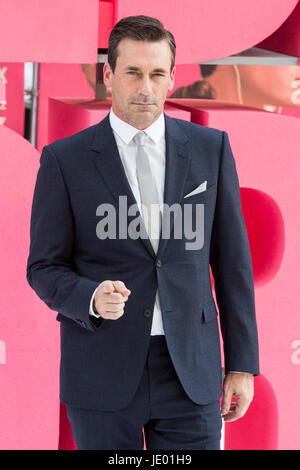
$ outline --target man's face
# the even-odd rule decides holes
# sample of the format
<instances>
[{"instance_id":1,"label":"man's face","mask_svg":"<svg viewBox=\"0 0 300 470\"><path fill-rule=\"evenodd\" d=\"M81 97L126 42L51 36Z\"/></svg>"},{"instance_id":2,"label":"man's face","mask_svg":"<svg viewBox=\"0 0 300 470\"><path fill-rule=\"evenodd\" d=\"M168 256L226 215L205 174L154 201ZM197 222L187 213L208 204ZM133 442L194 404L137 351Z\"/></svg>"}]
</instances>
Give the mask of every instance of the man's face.
<instances>
[{"instance_id":1,"label":"man's face","mask_svg":"<svg viewBox=\"0 0 300 470\"><path fill-rule=\"evenodd\" d=\"M175 66L171 72L171 52L168 42L165 40L155 42L141 41L126 38L121 40L118 46L118 50L119 54L116 61L116 65L114 73L112 71L108 63L104 64L103 74L105 86L111 89L112 101L112 109L117 116L124 121L139 129L144 129L154 122L159 116L163 110L164 104L168 91L172 89L174 84Z\"/></svg>"}]
</instances>

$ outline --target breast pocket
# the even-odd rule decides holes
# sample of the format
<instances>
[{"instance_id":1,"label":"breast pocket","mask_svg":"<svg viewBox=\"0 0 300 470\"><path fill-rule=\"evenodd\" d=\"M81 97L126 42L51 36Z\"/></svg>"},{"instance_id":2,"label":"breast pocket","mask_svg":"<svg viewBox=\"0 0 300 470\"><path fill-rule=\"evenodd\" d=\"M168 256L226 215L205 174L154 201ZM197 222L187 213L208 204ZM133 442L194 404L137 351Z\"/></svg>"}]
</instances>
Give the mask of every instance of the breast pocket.
<instances>
[{"instance_id":1,"label":"breast pocket","mask_svg":"<svg viewBox=\"0 0 300 470\"><path fill-rule=\"evenodd\" d=\"M181 203L182 213L181 211L182 229L184 236L184 240L189 243L187 250L201 250L209 240L213 217L217 190L217 184L215 183L208 187L206 190L194 195L182 198Z\"/></svg>"},{"instance_id":2,"label":"breast pocket","mask_svg":"<svg viewBox=\"0 0 300 470\"><path fill-rule=\"evenodd\" d=\"M208 198L213 196L216 192L217 188L217 183L213 183L215 184L210 185L207 189L198 193L187 197L183 197L182 200L182 202L183 204L188 203L200 202L204 201Z\"/></svg>"}]
</instances>

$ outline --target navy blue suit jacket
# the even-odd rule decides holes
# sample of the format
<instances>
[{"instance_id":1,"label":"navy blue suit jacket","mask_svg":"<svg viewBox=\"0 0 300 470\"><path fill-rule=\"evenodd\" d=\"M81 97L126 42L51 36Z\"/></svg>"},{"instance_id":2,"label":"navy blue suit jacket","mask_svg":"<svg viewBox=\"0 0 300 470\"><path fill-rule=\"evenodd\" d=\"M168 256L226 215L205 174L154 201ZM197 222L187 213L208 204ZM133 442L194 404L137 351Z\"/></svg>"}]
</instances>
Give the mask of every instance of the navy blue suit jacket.
<instances>
[{"instance_id":1,"label":"navy blue suit jacket","mask_svg":"<svg viewBox=\"0 0 300 470\"><path fill-rule=\"evenodd\" d=\"M34 194L31 218L31 240L27 268L27 280L36 293L51 309L56 311L61 330L60 396L62 402L76 407L104 410L124 409L133 397L141 377L148 350L156 290L158 286L167 346L180 381L190 399L199 404L211 402L221 396L222 377L218 315L222 332L226 373L231 370L259 374L258 348L252 264L246 228L241 208L239 182L227 132L164 116L166 127L166 164L164 201L167 205L190 203L195 208L196 204L204 204L204 244L200 250L185 250L185 243L191 239L172 237L172 229L170 239L161 238L156 256L149 238L101 239L96 236L96 226L100 219L95 212L101 203L110 203L118 209L119 195L127 196L127 206L136 203L125 173L107 114L103 121L69 137L58 140L43 148ZM89 304L95 288L104 280L122 280L131 291L122 316L118 320L96 319L89 315ZM185 199L183 198L206 179L207 190ZM218 310L213 298L209 265L212 269ZM128 223L137 216L128 216Z\"/></svg>"}]
</instances>

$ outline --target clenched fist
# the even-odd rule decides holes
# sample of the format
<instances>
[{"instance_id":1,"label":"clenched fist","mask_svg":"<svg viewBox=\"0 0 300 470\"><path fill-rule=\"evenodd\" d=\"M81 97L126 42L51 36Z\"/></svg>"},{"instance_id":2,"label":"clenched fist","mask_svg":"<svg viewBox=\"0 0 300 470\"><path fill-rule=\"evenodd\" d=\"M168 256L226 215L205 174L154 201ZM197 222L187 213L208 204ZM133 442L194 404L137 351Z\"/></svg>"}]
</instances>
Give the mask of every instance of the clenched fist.
<instances>
[{"instance_id":1,"label":"clenched fist","mask_svg":"<svg viewBox=\"0 0 300 470\"><path fill-rule=\"evenodd\" d=\"M98 287L96 293L94 297L93 306L93 310L100 315L104 319L116 320L122 316L124 312L125 303L128 299L131 292L125 285L122 281L115 281L107 280L100 283Z\"/></svg>"}]
</instances>

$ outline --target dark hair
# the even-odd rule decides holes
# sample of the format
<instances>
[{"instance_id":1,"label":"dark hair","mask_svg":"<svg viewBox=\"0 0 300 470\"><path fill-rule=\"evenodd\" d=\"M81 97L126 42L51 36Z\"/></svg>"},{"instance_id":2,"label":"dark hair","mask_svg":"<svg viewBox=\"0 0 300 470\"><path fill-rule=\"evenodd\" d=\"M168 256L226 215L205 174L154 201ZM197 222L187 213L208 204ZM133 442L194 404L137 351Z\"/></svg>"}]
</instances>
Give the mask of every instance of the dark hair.
<instances>
[{"instance_id":1,"label":"dark hair","mask_svg":"<svg viewBox=\"0 0 300 470\"><path fill-rule=\"evenodd\" d=\"M118 46L121 40L125 38L130 38L136 40L154 42L163 40L167 40L171 51L171 70L173 69L175 62L176 46L174 37L171 32L165 29L162 23L158 19L142 15L132 16L123 18L116 24L111 32L109 39L108 52L108 62L113 72L115 71L117 56L118 58Z\"/></svg>"}]
</instances>

